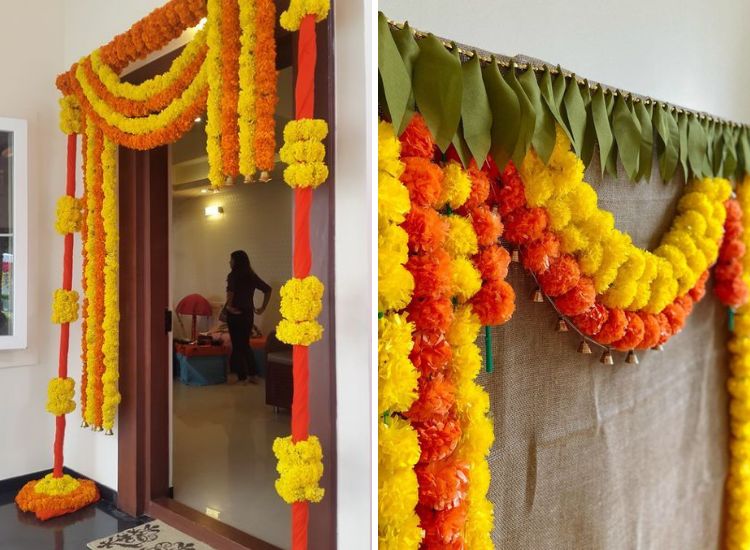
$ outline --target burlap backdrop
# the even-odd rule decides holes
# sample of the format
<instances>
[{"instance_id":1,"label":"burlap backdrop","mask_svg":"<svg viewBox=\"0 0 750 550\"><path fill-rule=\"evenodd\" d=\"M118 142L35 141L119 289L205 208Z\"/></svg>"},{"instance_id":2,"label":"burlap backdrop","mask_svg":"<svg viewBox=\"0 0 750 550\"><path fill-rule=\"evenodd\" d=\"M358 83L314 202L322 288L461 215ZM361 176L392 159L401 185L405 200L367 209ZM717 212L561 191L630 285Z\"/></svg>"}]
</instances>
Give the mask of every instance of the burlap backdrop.
<instances>
[{"instance_id":1,"label":"burlap backdrop","mask_svg":"<svg viewBox=\"0 0 750 550\"><path fill-rule=\"evenodd\" d=\"M728 412L726 390L726 311L714 297L711 288L701 303L696 306L683 331L666 344L664 351L641 352L639 365L624 364L624 354L615 352L615 366L600 365L598 351L590 356L578 354L576 334L555 332L557 317L548 303L533 303L529 298L535 286L517 263L512 265L509 280L517 293L517 310L510 322L493 330L494 373L479 377L490 393L496 440L490 456L492 480L489 497L496 507L493 539L498 549L653 550L705 550L719 547L722 528L723 485L727 467ZM676 202L684 188L681 180L662 185L657 175L648 183L633 184L623 176L601 182L596 164L587 171L587 179L599 192L601 206L615 213L617 228L629 232L637 246L655 247L672 220Z\"/></svg>"}]
</instances>

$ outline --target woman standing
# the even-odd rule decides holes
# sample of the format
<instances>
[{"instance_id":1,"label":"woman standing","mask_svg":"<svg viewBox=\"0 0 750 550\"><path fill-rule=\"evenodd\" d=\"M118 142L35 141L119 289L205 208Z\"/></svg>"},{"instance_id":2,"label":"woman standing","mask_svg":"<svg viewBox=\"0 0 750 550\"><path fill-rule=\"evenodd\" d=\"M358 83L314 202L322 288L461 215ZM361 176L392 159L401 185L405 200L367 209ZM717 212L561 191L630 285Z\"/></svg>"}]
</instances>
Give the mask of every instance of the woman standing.
<instances>
[{"instance_id":1,"label":"woman standing","mask_svg":"<svg viewBox=\"0 0 750 550\"><path fill-rule=\"evenodd\" d=\"M253 271L247 253L241 250L233 251L230 257L230 263L231 271L227 277L226 302L227 321L232 347L232 352L230 362L231 369L237 376L240 384L250 383L257 384L257 369L254 357L249 342L254 319L254 313L261 314L265 311L270 299L272 288ZM261 308L255 308L253 299L256 288L264 293L263 302Z\"/></svg>"}]
</instances>

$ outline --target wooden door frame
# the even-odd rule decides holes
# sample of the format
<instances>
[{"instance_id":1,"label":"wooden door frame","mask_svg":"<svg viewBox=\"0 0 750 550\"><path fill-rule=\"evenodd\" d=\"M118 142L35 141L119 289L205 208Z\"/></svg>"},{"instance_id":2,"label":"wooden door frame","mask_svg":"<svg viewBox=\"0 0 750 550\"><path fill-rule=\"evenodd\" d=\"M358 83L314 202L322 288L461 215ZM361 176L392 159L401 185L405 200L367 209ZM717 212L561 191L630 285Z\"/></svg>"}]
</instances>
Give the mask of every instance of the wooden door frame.
<instances>
[{"instance_id":1,"label":"wooden door frame","mask_svg":"<svg viewBox=\"0 0 750 550\"><path fill-rule=\"evenodd\" d=\"M258 549L271 550L276 547L179 503L170 497L169 476L169 390L171 373L169 367L169 336L165 330L165 314L169 307L169 183L168 148L164 146L148 151L135 151L120 147L119 184L121 248L120 257L120 290L121 312L120 337L120 389L122 396L118 420L118 508L134 516L145 514L164 521L220 550ZM318 64L316 78L316 116L329 121L330 133L326 144L331 175L327 183L316 191L311 216L314 253L313 271L326 285L326 295L321 322L326 329L324 338L311 348L311 365L315 374L310 381L311 432L320 437L325 451L325 474L321 483L327 492L324 501L311 507L308 547L316 549L331 549L336 547L336 497L334 287L334 139L333 9L328 19L318 24ZM277 67L296 66L297 35L277 29ZM165 71L179 50L166 55L128 75L130 82L141 82Z\"/></svg>"}]
</instances>

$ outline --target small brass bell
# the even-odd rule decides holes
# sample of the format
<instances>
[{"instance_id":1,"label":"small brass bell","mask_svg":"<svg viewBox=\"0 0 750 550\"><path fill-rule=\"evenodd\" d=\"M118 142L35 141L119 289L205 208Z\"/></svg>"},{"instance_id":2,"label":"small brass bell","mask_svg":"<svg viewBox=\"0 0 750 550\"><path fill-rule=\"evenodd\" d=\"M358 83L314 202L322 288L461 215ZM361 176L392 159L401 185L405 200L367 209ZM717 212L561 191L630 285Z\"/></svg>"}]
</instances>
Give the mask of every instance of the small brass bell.
<instances>
[{"instance_id":1,"label":"small brass bell","mask_svg":"<svg viewBox=\"0 0 750 550\"><path fill-rule=\"evenodd\" d=\"M537 288L532 294L532 301L538 303L544 302L544 297L542 292L541 289Z\"/></svg>"},{"instance_id":2,"label":"small brass bell","mask_svg":"<svg viewBox=\"0 0 750 550\"><path fill-rule=\"evenodd\" d=\"M658 345L651 348L652 350L657 351L663 351L663 349L664 349L662 344L658 344Z\"/></svg>"},{"instance_id":3,"label":"small brass bell","mask_svg":"<svg viewBox=\"0 0 750 550\"><path fill-rule=\"evenodd\" d=\"M82 420L80 427L83 428L87 428L89 427L88 423L84 420Z\"/></svg>"},{"instance_id":4,"label":"small brass bell","mask_svg":"<svg viewBox=\"0 0 750 550\"><path fill-rule=\"evenodd\" d=\"M259 181L265 183L271 181L271 176L269 171L264 170L260 173L259 177Z\"/></svg>"},{"instance_id":5,"label":"small brass bell","mask_svg":"<svg viewBox=\"0 0 750 550\"><path fill-rule=\"evenodd\" d=\"M106 430L105 435L109 436L113 436L114 434L113 430L110 428Z\"/></svg>"},{"instance_id":6,"label":"small brass bell","mask_svg":"<svg viewBox=\"0 0 750 550\"><path fill-rule=\"evenodd\" d=\"M610 350L605 350L602 355L599 362L605 365L613 365L614 361L611 353Z\"/></svg>"},{"instance_id":7,"label":"small brass bell","mask_svg":"<svg viewBox=\"0 0 750 550\"><path fill-rule=\"evenodd\" d=\"M589 355L587 354L592 354L592 352L591 348L586 340L582 340L578 347L577 353Z\"/></svg>"},{"instance_id":8,"label":"small brass bell","mask_svg":"<svg viewBox=\"0 0 750 550\"><path fill-rule=\"evenodd\" d=\"M244 178L244 182L245 184L249 184L254 182L254 177L251 175L246 175Z\"/></svg>"},{"instance_id":9,"label":"small brass bell","mask_svg":"<svg viewBox=\"0 0 750 550\"><path fill-rule=\"evenodd\" d=\"M513 249L511 255L511 261L517 263L520 261L520 255L518 249Z\"/></svg>"},{"instance_id":10,"label":"small brass bell","mask_svg":"<svg viewBox=\"0 0 750 550\"><path fill-rule=\"evenodd\" d=\"M558 320L557 327L557 332L568 332L569 330L568 324L564 318L560 317Z\"/></svg>"},{"instance_id":11,"label":"small brass bell","mask_svg":"<svg viewBox=\"0 0 750 550\"><path fill-rule=\"evenodd\" d=\"M101 426L97 426L94 431L96 432L100 432L104 430L103 429Z\"/></svg>"},{"instance_id":12,"label":"small brass bell","mask_svg":"<svg viewBox=\"0 0 750 550\"><path fill-rule=\"evenodd\" d=\"M234 180L233 176L229 175L227 175L225 181L225 186L233 186L234 184Z\"/></svg>"},{"instance_id":13,"label":"small brass bell","mask_svg":"<svg viewBox=\"0 0 750 550\"><path fill-rule=\"evenodd\" d=\"M630 350L627 355L625 361L628 364L639 364L639 360L634 350Z\"/></svg>"}]
</instances>

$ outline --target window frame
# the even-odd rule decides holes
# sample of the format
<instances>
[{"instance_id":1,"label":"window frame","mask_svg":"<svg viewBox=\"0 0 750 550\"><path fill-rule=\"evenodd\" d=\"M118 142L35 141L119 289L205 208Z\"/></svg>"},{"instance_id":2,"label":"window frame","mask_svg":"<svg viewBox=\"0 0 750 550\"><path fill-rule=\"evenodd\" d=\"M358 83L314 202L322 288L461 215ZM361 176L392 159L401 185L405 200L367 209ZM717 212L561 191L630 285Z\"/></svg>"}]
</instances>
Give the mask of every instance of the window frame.
<instances>
[{"instance_id":1,"label":"window frame","mask_svg":"<svg viewBox=\"0 0 750 550\"><path fill-rule=\"evenodd\" d=\"M13 331L11 335L0 336L0 350L17 350L26 349L28 345L27 331L28 327L28 125L26 120L22 119L0 117L0 132L13 133L13 154L12 165L13 175L11 183L12 212L13 268Z\"/></svg>"}]
</instances>

